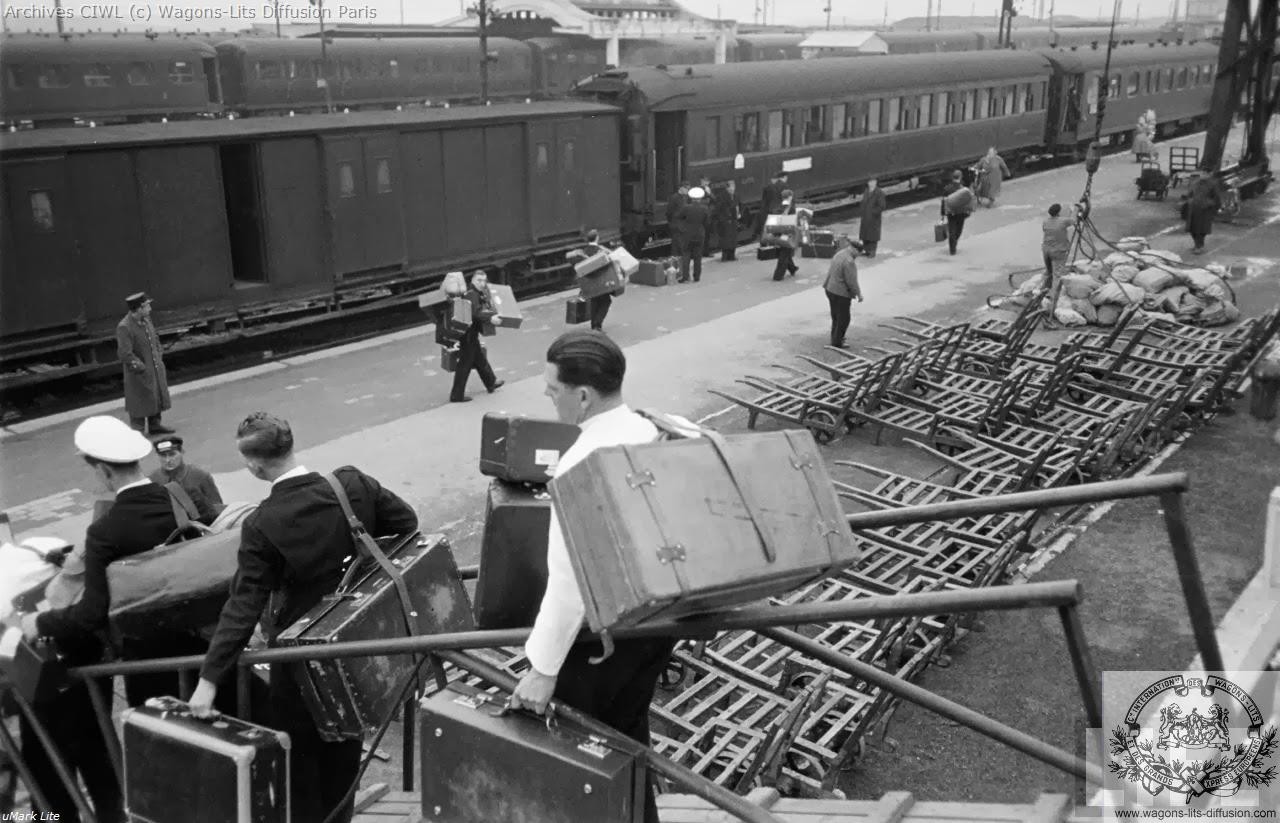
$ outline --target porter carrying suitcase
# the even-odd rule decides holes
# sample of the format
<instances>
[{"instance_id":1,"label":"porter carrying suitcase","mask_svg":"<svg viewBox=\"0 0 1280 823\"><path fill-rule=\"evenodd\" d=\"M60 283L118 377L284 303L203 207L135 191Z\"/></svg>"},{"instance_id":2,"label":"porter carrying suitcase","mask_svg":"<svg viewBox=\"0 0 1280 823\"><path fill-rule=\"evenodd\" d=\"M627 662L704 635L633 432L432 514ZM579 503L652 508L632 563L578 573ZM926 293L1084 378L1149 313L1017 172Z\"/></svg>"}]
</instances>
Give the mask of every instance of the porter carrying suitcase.
<instances>
[{"instance_id":1,"label":"porter carrying suitcase","mask_svg":"<svg viewBox=\"0 0 1280 823\"><path fill-rule=\"evenodd\" d=\"M561 456L576 440L580 433L579 427L557 421L508 416L503 414L486 413L482 419L480 461L480 470L482 474L513 482L527 482L545 484L550 478Z\"/></svg>"},{"instance_id":2,"label":"porter carrying suitcase","mask_svg":"<svg viewBox=\"0 0 1280 823\"><path fill-rule=\"evenodd\" d=\"M125 710L121 716L125 814L131 823L290 823L290 740L287 734L221 715L202 720L192 716L186 704L170 696L149 699L144 706Z\"/></svg>"},{"instance_id":3,"label":"porter carrying suitcase","mask_svg":"<svg viewBox=\"0 0 1280 823\"><path fill-rule=\"evenodd\" d=\"M575 276L580 279L612 267L612 263L607 250L601 250L574 263Z\"/></svg>"},{"instance_id":4,"label":"porter carrying suitcase","mask_svg":"<svg viewBox=\"0 0 1280 823\"><path fill-rule=\"evenodd\" d=\"M625 286L625 281L621 276L618 266L611 264L586 276L579 277L577 283L580 288L580 297L591 298L607 294L618 294Z\"/></svg>"},{"instance_id":5,"label":"porter carrying suitcase","mask_svg":"<svg viewBox=\"0 0 1280 823\"><path fill-rule=\"evenodd\" d=\"M674 617L732 606L785 592L854 564L860 557L844 513L811 433L799 430L726 436L650 414L660 428L679 437L691 428L702 436L598 449L550 482L549 486L593 631L635 624L655 616Z\"/></svg>"},{"instance_id":6,"label":"porter carrying suitcase","mask_svg":"<svg viewBox=\"0 0 1280 823\"><path fill-rule=\"evenodd\" d=\"M448 321L452 330L459 332L465 332L470 329L473 319L473 308L470 301L464 297L450 299L448 306Z\"/></svg>"},{"instance_id":7,"label":"porter carrying suitcase","mask_svg":"<svg viewBox=\"0 0 1280 823\"><path fill-rule=\"evenodd\" d=\"M633 255L624 248L620 247L609 251L609 258L617 265L623 278L629 278L634 275L639 271L640 263Z\"/></svg>"},{"instance_id":8,"label":"porter carrying suitcase","mask_svg":"<svg viewBox=\"0 0 1280 823\"><path fill-rule=\"evenodd\" d=\"M421 635L472 630L474 626L470 603L448 543L442 535L423 536L417 533L404 537L379 540L381 551L402 577L410 608L403 608L399 589L380 562L355 576L353 581L325 599L277 637L277 645L285 647L408 636L407 621L416 624L415 633ZM322 738L330 741L360 739L389 717L418 662L411 654L310 661L299 673L300 690Z\"/></svg>"},{"instance_id":9,"label":"porter carrying suitcase","mask_svg":"<svg viewBox=\"0 0 1280 823\"><path fill-rule=\"evenodd\" d=\"M614 749L608 739L595 736L564 718L555 718L550 728L544 718L522 712L503 713L506 697L497 697L455 685L419 702L422 815L427 820L454 823L492 823L522 821L542 823L642 823L646 790L646 766L638 757Z\"/></svg>"},{"instance_id":10,"label":"porter carrying suitcase","mask_svg":"<svg viewBox=\"0 0 1280 823\"><path fill-rule=\"evenodd\" d=\"M489 486L474 602L475 620L478 629L519 628L533 626L546 588L548 534L552 503L543 486L532 487L495 480Z\"/></svg>"}]
</instances>

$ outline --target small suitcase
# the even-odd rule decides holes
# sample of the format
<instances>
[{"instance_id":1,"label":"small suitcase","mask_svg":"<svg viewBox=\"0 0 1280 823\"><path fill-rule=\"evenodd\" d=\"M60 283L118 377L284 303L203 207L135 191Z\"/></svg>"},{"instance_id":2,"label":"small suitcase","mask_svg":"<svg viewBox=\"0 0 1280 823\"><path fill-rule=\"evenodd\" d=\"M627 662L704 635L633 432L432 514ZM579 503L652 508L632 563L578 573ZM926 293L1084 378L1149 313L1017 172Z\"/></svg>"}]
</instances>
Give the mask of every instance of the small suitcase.
<instances>
[{"instance_id":1,"label":"small suitcase","mask_svg":"<svg viewBox=\"0 0 1280 823\"><path fill-rule=\"evenodd\" d=\"M486 630L533 626L545 591L547 575L546 557L552 504L544 486L532 487L495 480L489 486L480 557L479 574L475 588L474 609L477 628Z\"/></svg>"},{"instance_id":2,"label":"small suitcase","mask_svg":"<svg viewBox=\"0 0 1280 823\"><path fill-rule=\"evenodd\" d=\"M609 252L610 259L619 267L621 274L624 279L632 276L639 271L640 263L633 255L624 248L620 247L614 249Z\"/></svg>"},{"instance_id":3,"label":"small suitcase","mask_svg":"<svg viewBox=\"0 0 1280 823\"><path fill-rule=\"evenodd\" d=\"M510 286L498 284L490 284L489 288L494 308L497 312L492 321L495 326L506 328L519 328L522 323L522 312Z\"/></svg>"},{"instance_id":4,"label":"small suitcase","mask_svg":"<svg viewBox=\"0 0 1280 823\"><path fill-rule=\"evenodd\" d=\"M768 215L760 242L761 246L787 246L796 249L800 244L801 225L796 214L786 214L784 215Z\"/></svg>"},{"instance_id":5,"label":"small suitcase","mask_svg":"<svg viewBox=\"0 0 1280 823\"><path fill-rule=\"evenodd\" d=\"M471 300L463 298L454 298L449 301L448 308L448 318L450 327L457 332L465 332L470 329L473 320Z\"/></svg>"},{"instance_id":6,"label":"small suitcase","mask_svg":"<svg viewBox=\"0 0 1280 823\"><path fill-rule=\"evenodd\" d=\"M35 640L17 639L12 658L0 653L0 683L9 686L30 704L41 704L51 701L71 685L71 681L53 643L42 639ZM544 555L543 588L545 588L545 532L544 528Z\"/></svg>"},{"instance_id":7,"label":"small suitcase","mask_svg":"<svg viewBox=\"0 0 1280 823\"><path fill-rule=\"evenodd\" d=\"M941 242L947 240L948 228L946 220L941 220L934 224L934 242Z\"/></svg>"},{"instance_id":8,"label":"small suitcase","mask_svg":"<svg viewBox=\"0 0 1280 823\"><path fill-rule=\"evenodd\" d=\"M699 429L702 436L599 449L550 482L549 486L593 631L634 624L656 616L670 618L733 606L786 592L855 564L860 555L822 457L809 431L791 430L724 437ZM654 421L669 431L687 431L659 415Z\"/></svg>"},{"instance_id":9,"label":"small suitcase","mask_svg":"<svg viewBox=\"0 0 1280 823\"><path fill-rule=\"evenodd\" d=\"M581 297L572 297L566 303L566 316L565 320L566 324L580 324L590 321L590 308L589 301Z\"/></svg>"},{"instance_id":10,"label":"small suitcase","mask_svg":"<svg viewBox=\"0 0 1280 823\"><path fill-rule=\"evenodd\" d=\"M125 710L121 716L125 814L130 823L290 823L290 736L228 716L200 719L191 715L186 704L170 696L149 699L143 706Z\"/></svg>"},{"instance_id":11,"label":"small suitcase","mask_svg":"<svg viewBox=\"0 0 1280 823\"><path fill-rule=\"evenodd\" d=\"M667 286L667 279L665 267L660 261L652 261L646 260L640 262L636 273L630 276L629 281L634 284L649 286Z\"/></svg>"},{"instance_id":12,"label":"small suitcase","mask_svg":"<svg viewBox=\"0 0 1280 823\"><path fill-rule=\"evenodd\" d=\"M780 249L776 246L766 246L762 245L757 248L756 256L757 260L764 261L777 260L780 255Z\"/></svg>"},{"instance_id":13,"label":"small suitcase","mask_svg":"<svg viewBox=\"0 0 1280 823\"><path fill-rule=\"evenodd\" d=\"M625 288L625 281L620 275L618 267L612 264L584 277L579 277L577 283L580 288L580 297L591 298L607 294L616 294Z\"/></svg>"},{"instance_id":14,"label":"small suitcase","mask_svg":"<svg viewBox=\"0 0 1280 823\"><path fill-rule=\"evenodd\" d=\"M452 373L456 371L459 365L461 357L461 347L457 344L445 346L442 344L441 349L440 366L443 371Z\"/></svg>"},{"instance_id":15,"label":"small suitcase","mask_svg":"<svg viewBox=\"0 0 1280 823\"><path fill-rule=\"evenodd\" d=\"M545 484L550 478L561 456L576 440L580 433L579 426L553 421L486 413L482 419L480 459L480 470L482 474L513 482L528 482Z\"/></svg>"},{"instance_id":16,"label":"small suitcase","mask_svg":"<svg viewBox=\"0 0 1280 823\"><path fill-rule=\"evenodd\" d=\"M455 823L496 823L500 821L535 821L545 823L642 823L646 790L646 767L640 759L611 747L609 740L591 734L564 718L557 718L550 729L543 718L522 712L500 713L507 700L457 685L422 700L419 705L422 814L425 820Z\"/></svg>"},{"instance_id":17,"label":"small suitcase","mask_svg":"<svg viewBox=\"0 0 1280 823\"><path fill-rule=\"evenodd\" d=\"M411 654L310 661L298 677L304 699L322 738L329 741L359 739L373 730L395 709L398 692L416 663ZM405 619L394 584L378 566L357 578L347 591L327 596L320 603L278 636L277 645L284 647L316 645L356 640L406 636ZM474 626L470 602L448 543L442 535L416 535L378 540L380 548L402 572L421 634L470 631Z\"/></svg>"},{"instance_id":18,"label":"small suitcase","mask_svg":"<svg viewBox=\"0 0 1280 823\"><path fill-rule=\"evenodd\" d=\"M608 268L612 268L612 261L607 251L601 250L592 255L574 263L575 276L580 279Z\"/></svg>"},{"instance_id":19,"label":"small suitcase","mask_svg":"<svg viewBox=\"0 0 1280 823\"><path fill-rule=\"evenodd\" d=\"M446 347L460 340L464 332L453 329L449 321L449 310L447 304L436 311L435 330L435 342Z\"/></svg>"},{"instance_id":20,"label":"small suitcase","mask_svg":"<svg viewBox=\"0 0 1280 823\"><path fill-rule=\"evenodd\" d=\"M834 233L827 231L816 231L809 231L809 242L802 247L802 256L807 258L828 259L833 258L837 250L837 243Z\"/></svg>"}]
</instances>

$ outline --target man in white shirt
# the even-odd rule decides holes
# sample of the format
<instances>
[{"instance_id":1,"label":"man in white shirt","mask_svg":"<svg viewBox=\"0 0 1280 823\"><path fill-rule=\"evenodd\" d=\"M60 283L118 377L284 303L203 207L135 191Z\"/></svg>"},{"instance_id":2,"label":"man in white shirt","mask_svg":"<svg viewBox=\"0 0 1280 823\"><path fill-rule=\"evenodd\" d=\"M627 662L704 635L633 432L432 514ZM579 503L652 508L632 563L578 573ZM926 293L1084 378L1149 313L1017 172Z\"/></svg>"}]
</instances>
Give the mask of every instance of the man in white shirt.
<instances>
[{"instance_id":1,"label":"man in white shirt","mask_svg":"<svg viewBox=\"0 0 1280 823\"><path fill-rule=\"evenodd\" d=\"M614 654L596 666L588 662L603 651L598 641L574 645L583 624L585 609L557 515L553 510L549 529L546 591L525 651L531 665L512 695L512 706L543 713L552 697L587 713L644 744L649 745L648 712L658 678L667 665L674 643L674 638L651 638L615 641ZM573 330L559 337L548 349L545 373L546 391L561 421L580 425L582 434L557 464L556 475L567 471L596 449L609 446L646 443L656 440L659 432L651 422L626 407L621 392L626 363L621 349L603 333ZM652 783L645 809L645 823L655 823L658 819Z\"/></svg>"}]
</instances>

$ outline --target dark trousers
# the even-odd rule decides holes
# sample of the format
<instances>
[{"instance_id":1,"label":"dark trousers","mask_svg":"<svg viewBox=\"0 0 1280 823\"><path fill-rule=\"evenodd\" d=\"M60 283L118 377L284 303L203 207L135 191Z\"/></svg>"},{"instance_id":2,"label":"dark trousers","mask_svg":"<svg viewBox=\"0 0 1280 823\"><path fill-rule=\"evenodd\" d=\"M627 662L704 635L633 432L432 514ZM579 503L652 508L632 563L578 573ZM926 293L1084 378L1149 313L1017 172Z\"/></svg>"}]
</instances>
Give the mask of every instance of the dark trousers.
<instances>
[{"instance_id":1,"label":"dark trousers","mask_svg":"<svg viewBox=\"0 0 1280 823\"><path fill-rule=\"evenodd\" d=\"M830 308L831 324L831 346L843 346L847 331L851 321L851 308L852 298L838 295L828 291L826 293Z\"/></svg>"},{"instance_id":2,"label":"dark trousers","mask_svg":"<svg viewBox=\"0 0 1280 823\"><path fill-rule=\"evenodd\" d=\"M679 279L686 282L690 276L690 266L692 262L692 277L695 282L700 281L702 270L702 264L704 241L699 238L691 238L683 241L681 245L682 249L680 259L680 272Z\"/></svg>"},{"instance_id":3,"label":"dark trousers","mask_svg":"<svg viewBox=\"0 0 1280 823\"><path fill-rule=\"evenodd\" d=\"M289 734L291 743L291 816L294 821L312 821L322 823L349 791L358 774L362 755L362 740L327 742L320 737L303 700L294 668L288 665L271 665L268 708L263 712L260 704L254 715L254 722ZM332 823L349 823L354 815L354 794Z\"/></svg>"},{"instance_id":4,"label":"dark trousers","mask_svg":"<svg viewBox=\"0 0 1280 823\"><path fill-rule=\"evenodd\" d=\"M81 777L99 823L119 823L123 821L122 796L114 771L106 754L106 743L100 730L86 686L78 683L48 702L35 706L35 714L52 739L57 750L70 770ZM79 823L80 817L70 793L60 779L51 759L24 715L20 719L22 756L49 805L42 811L58 815L58 821ZM110 677L99 681L101 692L108 701L111 694Z\"/></svg>"},{"instance_id":5,"label":"dark trousers","mask_svg":"<svg viewBox=\"0 0 1280 823\"><path fill-rule=\"evenodd\" d=\"M615 641L614 653L600 665L591 665L589 658L602 652L599 642L578 644L571 649L559 673L554 698L586 713L646 746L650 745L649 728L649 709L659 677L666 667L675 643L672 638L646 638ZM655 785L650 777L644 817L645 823L658 823Z\"/></svg>"},{"instance_id":6,"label":"dark trousers","mask_svg":"<svg viewBox=\"0 0 1280 823\"><path fill-rule=\"evenodd\" d=\"M794 255L794 250L789 246L780 246L778 249L779 252L772 278L775 281L780 281L784 279L785 274L789 273L793 274L798 270L793 261Z\"/></svg>"},{"instance_id":7,"label":"dark trousers","mask_svg":"<svg viewBox=\"0 0 1280 823\"><path fill-rule=\"evenodd\" d=\"M486 388L491 390L497 381L480 341L478 330L474 329L465 333L460 344L459 362L454 377L451 394L451 400L461 400L464 396L469 377L473 369L477 372Z\"/></svg>"},{"instance_id":8,"label":"dark trousers","mask_svg":"<svg viewBox=\"0 0 1280 823\"><path fill-rule=\"evenodd\" d=\"M954 255L956 253L958 241L962 233L967 215L947 215L946 219L947 223L947 235L950 254Z\"/></svg>"},{"instance_id":9,"label":"dark trousers","mask_svg":"<svg viewBox=\"0 0 1280 823\"><path fill-rule=\"evenodd\" d=\"M130 423L132 428L144 433L157 426L161 425L161 414L156 414L149 417L130 417Z\"/></svg>"},{"instance_id":10,"label":"dark trousers","mask_svg":"<svg viewBox=\"0 0 1280 823\"><path fill-rule=\"evenodd\" d=\"M727 262L736 260L737 230L737 220L727 220L718 225L717 230L718 247L721 254L721 260Z\"/></svg>"},{"instance_id":11,"label":"dark trousers","mask_svg":"<svg viewBox=\"0 0 1280 823\"><path fill-rule=\"evenodd\" d=\"M1202 234L1192 233L1191 235L1193 239L1195 249L1200 249L1204 247L1204 244L1206 235Z\"/></svg>"},{"instance_id":12,"label":"dark trousers","mask_svg":"<svg viewBox=\"0 0 1280 823\"><path fill-rule=\"evenodd\" d=\"M592 329L598 330L602 330L603 323L610 309L612 302L612 294L603 294L589 299L590 325Z\"/></svg>"},{"instance_id":13,"label":"dark trousers","mask_svg":"<svg viewBox=\"0 0 1280 823\"><path fill-rule=\"evenodd\" d=\"M867 257L875 257L878 241L871 241L863 240L863 254Z\"/></svg>"}]
</instances>

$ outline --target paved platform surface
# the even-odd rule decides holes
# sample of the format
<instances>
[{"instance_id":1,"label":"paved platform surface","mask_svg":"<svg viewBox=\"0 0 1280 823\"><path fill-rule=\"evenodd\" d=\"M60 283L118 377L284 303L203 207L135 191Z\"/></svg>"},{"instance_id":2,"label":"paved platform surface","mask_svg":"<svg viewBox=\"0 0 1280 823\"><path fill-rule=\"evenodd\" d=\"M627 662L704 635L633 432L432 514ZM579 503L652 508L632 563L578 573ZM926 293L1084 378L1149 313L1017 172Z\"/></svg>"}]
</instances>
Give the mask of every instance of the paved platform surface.
<instances>
[{"instance_id":1,"label":"paved platform surface","mask_svg":"<svg viewBox=\"0 0 1280 823\"><path fill-rule=\"evenodd\" d=\"M189 460L211 469L228 500L260 500L268 486L247 476L233 447L234 425L248 412L262 408L291 419L304 464L319 471L356 463L415 505L425 529L449 534L462 564L475 562L487 480L477 472L480 416L488 410L543 416L552 414L540 378L546 346L564 328L562 299L529 306L524 327L488 340L491 358L508 385L488 396L474 378L471 404L447 404L449 375L439 372L437 348L427 328L355 347L265 365L246 375L208 381L175 395L175 408L165 419L187 438ZM632 287L615 304L605 329L628 351L628 402L705 419L725 432L743 431L746 415L705 392L802 353L819 353L827 339L827 309L821 286L827 261L799 259L800 276L776 284L769 279L772 265L741 251L738 263L707 262L701 284L654 288ZM1072 203L1083 189L1083 167L1076 166L1007 181L999 208L981 210L969 221L957 257L931 241L937 201L887 212L880 258L860 262L866 302L856 305L849 341L856 350L893 335L876 325L904 313L942 321L976 316L988 294L1005 294L1008 273L1040 266L1040 221L1049 202ZM924 714L910 737L905 709L890 732L896 747L882 741L841 785L850 796L872 798L907 786L919 797L1032 803L1041 791L1074 793L1073 781ZM1073 750L1078 729L1068 666L1056 673L1058 634L1022 631L1027 624L1011 614L1007 623L970 638L950 669L929 671L924 684ZM10 427L0 440L0 502L20 534L50 534L81 541L95 493L71 443L76 414ZM1251 278L1234 284L1246 315L1261 314L1280 297L1280 208L1271 196L1249 204L1238 224L1216 226L1207 260L1248 265ZM1155 577L1140 604L1164 617L1148 626L1149 613L1127 608L1123 592L1086 628L1119 665L1152 648L1178 670L1190 659L1191 641L1176 623L1177 584ZM1156 245L1185 253L1191 241L1178 230L1176 202L1134 201L1136 164L1121 155L1106 159L1095 183L1095 221L1107 236L1160 235ZM1270 440L1256 435L1236 459L1253 463L1236 488L1228 464L1218 476L1232 491L1212 498L1224 521L1251 517L1252 494L1275 463ZM831 459L859 460L897 471L928 471L929 460L892 444L876 447L861 433L829 446ZM1099 564L1087 557L1050 575L1082 578L1088 593L1148 582L1146 564ZM1245 545L1228 565L1211 571L1215 614L1220 614L1258 564ZM1096 550L1104 556L1150 558L1164 549L1160 534L1110 534ZM989 688L992 681L1011 681L1029 666L1050 672L1062 688L1050 693ZM398 764L371 779L396 782ZM1017 655L1005 654L1014 640L1022 644ZM399 750L392 731L383 747ZM940 732L954 741L938 748Z\"/></svg>"}]
</instances>

